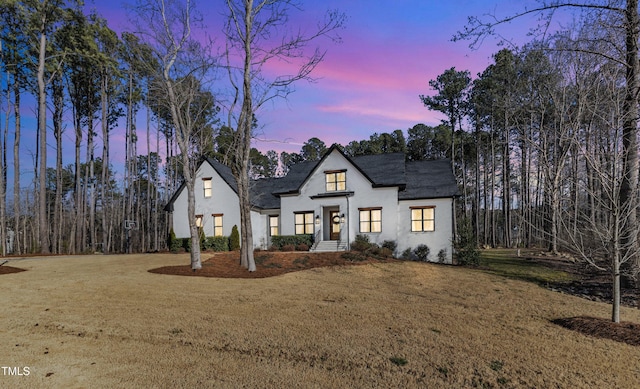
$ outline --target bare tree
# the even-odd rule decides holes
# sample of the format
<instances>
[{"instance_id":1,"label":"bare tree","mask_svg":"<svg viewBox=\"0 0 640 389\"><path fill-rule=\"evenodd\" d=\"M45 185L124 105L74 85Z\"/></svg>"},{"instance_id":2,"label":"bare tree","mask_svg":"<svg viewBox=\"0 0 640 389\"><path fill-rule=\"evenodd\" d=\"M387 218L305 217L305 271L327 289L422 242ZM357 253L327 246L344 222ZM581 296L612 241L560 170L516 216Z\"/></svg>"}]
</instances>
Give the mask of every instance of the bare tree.
<instances>
[{"instance_id":1,"label":"bare tree","mask_svg":"<svg viewBox=\"0 0 640 389\"><path fill-rule=\"evenodd\" d=\"M560 218L572 251L578 255L586 262L599 269L608 271L611 276L612 284L612 307L611 320L616 323L620 323L621 279L624 265L631 262L639 253L637 248L633 248L632 241L628 239L623 239L630 216L638 212L640 204L632 204L624 203L620 195L623 181L623 156L619 151L622 146L622 134L621 125L612 123L614 129L610 137L611 143L607 145L610 151L609 158L603 158L597 154L590 153L583 143L579 146L588 166L593 172L599 184L597 193L592 186L582 188L591 194L600 215L597 219L592 218L585 208L579 214L578 223L581 228L574 229L565 222L572 219L572 214ZM578 183L584 186L585 180L578 180Z\"/></svg>"},{"instance_id":2,"label":"bare tree","mask_svg":"<svg viewBox=\"0 0 640 389\"><path fill-rule=\"evenodd\" d=\"M631 256L635 258L627 262L635 268L635 275L640 271L640 258L637 254L638 250L638 231L637 214L635 205L638 201L639 166L638 145L638 119L640 92L640 63L638 59L639 50L640 20L638 12L638 0L602 0L564 1L540 0L540 5L499 19L493 15L469 18L469 25L455 36L453 40L470 39L472 47L477 46L486 36L494 34L497 27L522 17L534 15L540 17L541 22L537 27L537 32L548 32L556 11L567 10L581 10L578 21L592 27L590 34L583 34L572 40L570 46L565 46L562 50L570 50L604 58L623 67L625 71L624 83L625 97L621 113L622 120L621 147L623 173L618 176L621 181L618 193L621 210L630 213L620 219L624 232L617 236L621 239L619 246L629 251L624 257Z\"/></svg>"},{"instance_id":3,"label":"bare tree","mask_svg":"<svg viewBox=\"0 0 640 389\"><path fill-rule=\"evenodd\" d=\"M251 210L249 194L249 167L253 122L256 112L266 103L276 98L286 98L293 90L292 85L299 80L311 80L311 73L324 58L325 52L317 48L309 50L310 43L320 37L329 37L337 41L335 31L343 26L345 15L335 11L328 12L325 18L313 32L306 34L299 30L293 30L288 24L291 12L302 9L300 3L294 0L227 0L228 15L225 30L227 45L226 53L228 74L234 91L228 117L228 126L234 129L233 156L231 163L232 170L237 182L241 221L241 265L251 271L256 271L253 255L253 240L250 214ZM292 64L291 73L270 78L264 68L273 61L284 61Z\"/></svg>"},{"instance_id":4,"label":"bare tree","mask_svg":"<svg viewBox=\"0 0 640 389\"><path fill-rule=\"evenodd\" d=\"M161 66L158 85L162 88L162 93L166 96L164 109L168 112L174 129L175 139L180 150L180 159L188 200L188 217L191 240L191 266L194 271L201 268L199 236L195 218L195 168L198 157L191 146L193 138L199 130L210 122L210 111L200 103L207 92L202 88L213 67L214 62L208 53L208 48L202 46L192 35L192 29L196 27L200 21L199 16L195 11L193 2L189 0L182 2L178 0L140 0L135 10L139 18L136 23L143 39L151 47Z\"/></svg>"}]
</instances>

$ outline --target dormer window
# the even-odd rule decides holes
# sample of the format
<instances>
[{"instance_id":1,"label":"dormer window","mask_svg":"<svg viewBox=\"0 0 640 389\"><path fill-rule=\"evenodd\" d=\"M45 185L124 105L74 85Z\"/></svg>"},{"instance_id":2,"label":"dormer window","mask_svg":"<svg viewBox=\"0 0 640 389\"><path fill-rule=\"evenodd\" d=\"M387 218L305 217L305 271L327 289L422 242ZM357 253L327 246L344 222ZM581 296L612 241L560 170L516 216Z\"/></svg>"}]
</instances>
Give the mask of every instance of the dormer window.
<instances>
[{"instance_id":1,"label":"dormer window","mask_svg":"<svg viewBox=\"0 0 640 389\"><path fill-rule=\"evenodd\" d=\"M326 189L327 192L344 191L346 190L346 170L337 170L333 171L325 171L325 175Z\"/></svg>"}]
</instances>

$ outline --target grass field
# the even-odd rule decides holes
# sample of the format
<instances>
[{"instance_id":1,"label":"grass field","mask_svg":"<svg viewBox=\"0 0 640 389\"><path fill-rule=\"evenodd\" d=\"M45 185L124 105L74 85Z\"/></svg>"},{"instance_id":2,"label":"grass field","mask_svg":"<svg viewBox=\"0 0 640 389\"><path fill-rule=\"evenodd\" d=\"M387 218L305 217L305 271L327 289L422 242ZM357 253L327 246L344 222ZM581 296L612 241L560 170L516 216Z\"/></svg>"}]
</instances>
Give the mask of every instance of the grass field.
<instances>
[{"instance_id":1,"label":"grass field","mask_svg":"<svg viewBox=\"0 0 640 389\"><path fill-rule=\"evenodd\" d=\"M245 280L172 276L148 273L149 268L189 263L187 254L58 257L12 261L9 265L29 270L21 273L1 275L0 366L28 368L29 375L10 375L0 370L1 388L195 388L199 387L314 388L467 388L635 388L640 380L640 348L604 339L593 338L553 325L553 319L585 315L608 318L610 306L550 291L531 283L484 271L456 267L408 262L313 269L270 278ZM623 320L640 322L639 310L622 308Z\"/></svg>"}]
</instances>

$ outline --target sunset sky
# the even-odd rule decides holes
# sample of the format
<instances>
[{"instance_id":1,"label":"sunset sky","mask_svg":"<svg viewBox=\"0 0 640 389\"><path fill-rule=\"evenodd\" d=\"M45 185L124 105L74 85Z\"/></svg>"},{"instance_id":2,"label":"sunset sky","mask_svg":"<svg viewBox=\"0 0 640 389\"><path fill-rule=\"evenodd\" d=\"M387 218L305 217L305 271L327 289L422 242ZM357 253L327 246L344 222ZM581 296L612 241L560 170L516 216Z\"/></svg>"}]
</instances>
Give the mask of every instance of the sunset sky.
<instances>
[{"instance_id":1,"label":"sunset sky","mask_svg":"<svg viewBox=\"0 0 640 389\"><path fill-rule=\"evenodd\" d=\"M292 23L299 23L302 14L306 23L321 19L327 9L338 9L346 13L348 20L344 29L340 31L343 42L337 45L327 40L318 41L318 45L328 51L324 60L312 75L320 79L316 83L301 82L296 85L296 92L287 100L278 100L267 106L257 115L261 130L255 146L262 150L299 151L302 143L314 136L323 140L327 145L368 138L374 132L389 132L399 129L406 130L419 122L436 126L444 116L426 109L418 98L419 94L434 94L427 83L452 66L459 70L469 70L473 78L491 62L491 55L500 49L496 38L487 38L479 50L471 50L468 46L469 42L452 42L451 37L465 26L468 16L491 13L505 15L521 9L531 1L489 0L375 0L327 0L304 2L304 12ZM125 3L120 0L107 1L87 0L86 9L94 9L108 20L109 26L118 32L129 29L126 19ZM214 37L220 34L224 1L200 1L196 4L208 26L208 33ZM506 26L499 31L506 36L524 43L527 29L521 20L517 25Z\"/></svg>"}]
</instances>

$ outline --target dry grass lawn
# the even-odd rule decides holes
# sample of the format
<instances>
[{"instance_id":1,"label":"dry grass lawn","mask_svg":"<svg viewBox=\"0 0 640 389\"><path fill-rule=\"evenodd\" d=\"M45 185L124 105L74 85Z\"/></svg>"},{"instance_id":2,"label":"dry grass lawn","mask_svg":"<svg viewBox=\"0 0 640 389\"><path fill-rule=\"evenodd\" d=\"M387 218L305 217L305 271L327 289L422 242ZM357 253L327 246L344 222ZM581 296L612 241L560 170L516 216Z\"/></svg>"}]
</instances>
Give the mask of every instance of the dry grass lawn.
<instances>
[{"instance_id":1,"label":"dry grass lawn","mask_svg":"<svg viewBox=\"0 0 640 389\"><path fill-rule=\"evenodd\" d=\"M551 323L554 319L586 315L608 318L610 306L546 290L534 284L512 280L473 269L406 262L320 268L260 279L230 279L172 276L148 273L151 268L188 263L188 254L57 257L11 261L9 265L29 270L0 276L2 311L0 318L0 366L29 368L29 376L15 376L0 372L0 388L196 388L200 387L315 388L462 388L466 387L523 388L633 388L640 382L640 347L586 336ZM622 308L623 320L640 322L639 310Z\"/></svg>"}]
</instances>

